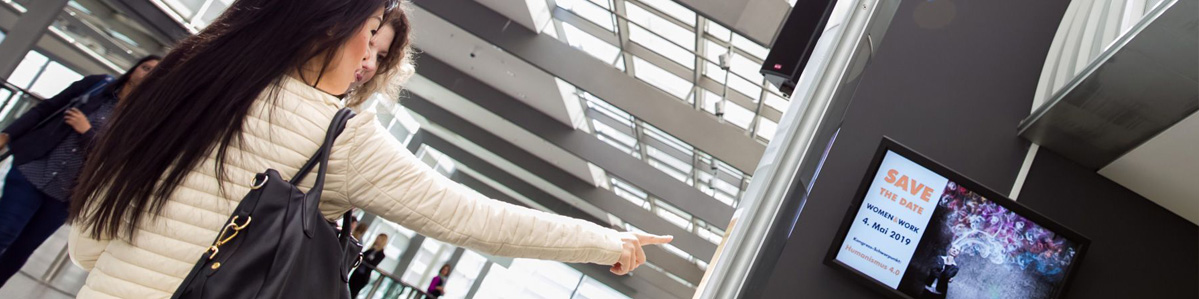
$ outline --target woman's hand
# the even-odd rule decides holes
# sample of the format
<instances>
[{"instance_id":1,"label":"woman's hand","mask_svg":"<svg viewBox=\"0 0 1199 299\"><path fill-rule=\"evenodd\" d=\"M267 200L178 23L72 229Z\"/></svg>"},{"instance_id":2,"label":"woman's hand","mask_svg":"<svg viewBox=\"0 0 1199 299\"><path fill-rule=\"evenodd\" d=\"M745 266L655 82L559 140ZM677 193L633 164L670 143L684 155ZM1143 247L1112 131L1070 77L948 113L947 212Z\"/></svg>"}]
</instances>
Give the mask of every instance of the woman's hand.
<instances>
[{"instance_id":1,"label":"woman's hand","mask_svg":"<svg viewBox=\"0 0 1199 299\"><path fill-rule=\"evenodd\" d=\"M621 232L620 236L623 243L623 250L619 261L611 267L610 271L615 274L620 275L628 274L647 261L642 246L666 244L673 240L673 236L663 236L640 233L626 232Z\"/></svg>"},{"instance_id":2,"label":"woman's hand","mask_svg":"<svg viewBox=\"0 0 1199 299\"><path fill-rule=\"evenodd\" d=\"M72 127L75 131L81 134L85 133L91 129L92 127L85 114L82 113L79 109L75 108L71 108L70 110L66 111L64 119L66 123Z\"/></svg>"},{"instance_id":3,"label":"woman's hand","mask_svg":"<svg viewBox=\"0 0 1199 299\"><path fill-rule=\"evenodd\" d=\"M0 133L0 149L2 149L6 147L9 142L11 137L8 133Z\"/></svg>"}]
</instances>

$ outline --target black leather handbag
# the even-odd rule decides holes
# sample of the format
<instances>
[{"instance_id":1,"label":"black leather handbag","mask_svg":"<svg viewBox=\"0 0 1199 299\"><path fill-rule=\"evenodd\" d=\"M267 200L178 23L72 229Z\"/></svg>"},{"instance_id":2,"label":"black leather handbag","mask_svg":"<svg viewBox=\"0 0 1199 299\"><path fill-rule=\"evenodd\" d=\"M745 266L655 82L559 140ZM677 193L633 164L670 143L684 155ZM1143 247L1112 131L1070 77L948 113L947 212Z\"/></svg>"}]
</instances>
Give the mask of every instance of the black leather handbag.
<instances>
[{"instance_id":1,"label":"black leather handbag","mask_svg":"<svg viewBox=\"0 0 1199 299\"><path fill-rule=\"evenodd\" d=\"M349 109L342 109L334 117L321 147L290 181L285 181L275 169L269 169L255 176L251 190L238 205L213 244L202 256L171 298L350 298L347 284L350 271L361 262L361 245L350 236L350 212L344 214L341 231L323 217L318 207L324 183L329 156L334 141L344 128L346 121L354 115ZM306 194L295 186L319 163L315 185Z\"/></svg>"}]
</instances>

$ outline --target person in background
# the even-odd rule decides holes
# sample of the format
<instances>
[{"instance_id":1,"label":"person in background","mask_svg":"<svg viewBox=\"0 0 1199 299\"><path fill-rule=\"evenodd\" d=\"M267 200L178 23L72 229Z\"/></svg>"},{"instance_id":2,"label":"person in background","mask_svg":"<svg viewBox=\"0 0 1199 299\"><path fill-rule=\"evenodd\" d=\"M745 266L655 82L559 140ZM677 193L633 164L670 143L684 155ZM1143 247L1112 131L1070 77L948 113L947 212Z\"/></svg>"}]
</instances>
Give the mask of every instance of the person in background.
<instances>
[{"instance_id":1,"label":"person in background","mask_svg":"<svg viewBox=\"0 0 1199 299\"><path fill-rule=\"evenodd\" d=\"M149 77L120 108L108 131L89 155L104 159L88 159L69 211L72 225L69 251L73 262L90 272L79 298L168 298L216 236L259 170L274 169L290 177L317 151L333 116L346 106L341 100L370 54L369 41L385 21L385 12L395 1L373 0L309 1L237 0L204 30L183 40L163 60L155 76ZM627 274L646 262L643 246L667 244L672 237L618 231L586 221L509 204L473 193L425 165L386 130L371 112L363 112L349 121L330 149L328 172L318 211L330 220L355 207L408 228L424 236L490 255L608 265L617 276ZM298 188L312 188L316 178L310 175Z\"/></svg>"},{"instance_id":2,"label":"person in background","mask_svg":"<svg viewBox=\"0 0 1199 299\"><path fill-rule=\"evenodd\" d=\"M73 83L58 94L40 103L17 119L0 133L0 147L8 146L14 157L11 169L6 177L0 202L0 287L19 270L31 254L66 221L68 213L68 200L84 162L86 153L119 102L124 100L155 67L161 58L153 55L142 59L115 81L108 75L91 75Z\"/></svg>"},{"instance_id":3,"label":"person in background","mask_svg":"<svg viewBox=\"0 0 1199 299\"><path fill-rule=\"evenodd\" d=\"M451 272L452 268L450 264L444 264L439 271L437 276L433 278L426 292L430 297L435 298L440 298L444 293L445 284Z\"/></svg>"},{"instance_id":4,"label":"person in background","mask_svg":"<svg viewBox=\"0 0 1199 299\"><path fill-rule=\"evenodd\" d=\"M350 278L349 283L351 298L357 298L358 294L368 283L374 268L386 257L384 250L390 237L386 234L380 234L375 239L372 246L362 253L362 263L354 271Z\"/></svg>"},{"instance_id":5,"label":"person in background","mask_svg":"<svg viewBox=\"0 0 1199 299\"><path fill-rule=\"evenodd\" d=\"M410 30L409 21L405 12L405 7L401 6L387 16L387 22L382 24L370 41L370 49L371 53L361 68L356 74L355 81L351 86L345 101L348 107L357 108L377 93L381 93L389 97L398 97L399 92L402 88L402 84L416 72L412 62L413 53L408 39L395 37L408 37Z\"/></svg>"},{"instance_id":6,"label":"person in background","mask_svg":"<svg viewBox=\"0 0 1199 299\"><path fill-rule=\"evenodd\" d=\"M351 235L355 241L360 242L362 241L364 236L368 229L368 226L362 225L358 225L360 224L356 218L354 220L354 224L351 231Z\"/></svg>"}]
</instances>

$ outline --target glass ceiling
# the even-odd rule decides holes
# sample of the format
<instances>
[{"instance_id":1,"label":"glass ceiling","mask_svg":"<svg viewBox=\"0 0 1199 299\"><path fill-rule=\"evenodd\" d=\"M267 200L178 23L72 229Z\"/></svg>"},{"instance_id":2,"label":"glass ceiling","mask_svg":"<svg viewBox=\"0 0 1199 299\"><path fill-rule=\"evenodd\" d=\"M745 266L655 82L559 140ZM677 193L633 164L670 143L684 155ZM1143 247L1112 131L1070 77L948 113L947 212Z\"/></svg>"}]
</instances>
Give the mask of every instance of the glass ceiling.
<instances>
[{"instance_id":1,"label":"glass ceiling","mask_svg":"<svg viewBox=\"0 0 1199 299\"><path fill-rule=\"evenodd\" d=\"M762 142L768 142L775 133L778 121L790 103L779 91L766 82L758 70L770 50L670 0L553 0L554 32L547 33L667 93L697 109L705 111L717 118L745 130L747 134ZM721 67L721 55L727 56L727 69Z\"/></svg>"},{"instance_id":2,"label":"glass ceiling","mask_svg":"<svg viewBox=\"0 0 1199 299\"><path fill-rule=\"evenodd\" d=\"M234 0L151 0L150 2L154 4L164 11L173 13L168 14L178 22L183 25L192 33L196 33L217 18Z\"/></svg>"}]
</instances>

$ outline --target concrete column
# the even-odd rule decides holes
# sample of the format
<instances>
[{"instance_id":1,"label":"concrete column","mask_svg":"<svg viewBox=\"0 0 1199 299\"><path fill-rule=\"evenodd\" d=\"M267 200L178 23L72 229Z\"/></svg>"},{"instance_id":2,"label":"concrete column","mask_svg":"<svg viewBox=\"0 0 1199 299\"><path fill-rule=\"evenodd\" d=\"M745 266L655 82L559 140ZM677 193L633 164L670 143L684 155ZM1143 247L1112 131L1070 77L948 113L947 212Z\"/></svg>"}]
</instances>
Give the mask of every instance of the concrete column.
<instances>
[{"instance_id":1,"label":"concrete column","mask_svg":"<svg viewBox=\"0 0 1199 299\"><path fill-rule=\"evenodd\" d=\"M398 262L395 268L392 272L401 278L419 251L422 244L426 237L418 234L411 238L406 249L401 254Z\"/></svg>"},{"instance_id":2,"label":"concrete column","mask_svg":"<svg viewBox=\"0 0 1199 299\"><path fill-rule=\"evenodd\" d=\"M483 281L486 277L489 271L493 264L493 262L487 261L476 277L472 285L465 298L474 298L477 292L481 286Z\"/></svg>"},{"instance_id":3,"label":"concrete column","mask_svg":"<svg viewBox=\"0 0 1199 299\"><path fill-rule=\"evenodd\" d=\"M461 247L456 247L452 253L450 259L445 263L451 265L455 270L457 267L457 263L459 262L465 251L465 249ZM441 265L434 265L440 270Z\"/></svg>"},{"instance_id":4,"label":"concrete column","mask_svg":"<svg viewBox=\"0 0 1199 299\"><path fill-rule=\"evenodd\" d=\"M47 28L64 8L70 0L40 0L28 3L25 7L27 11L19 16L17 21L0 44L0 77L8 78L23 59L26 53L30 51L47 30Z\"/></svg>"}]
</instances>

